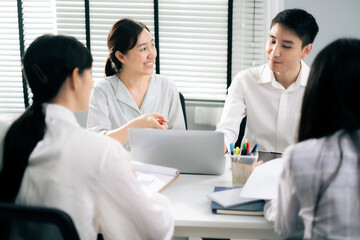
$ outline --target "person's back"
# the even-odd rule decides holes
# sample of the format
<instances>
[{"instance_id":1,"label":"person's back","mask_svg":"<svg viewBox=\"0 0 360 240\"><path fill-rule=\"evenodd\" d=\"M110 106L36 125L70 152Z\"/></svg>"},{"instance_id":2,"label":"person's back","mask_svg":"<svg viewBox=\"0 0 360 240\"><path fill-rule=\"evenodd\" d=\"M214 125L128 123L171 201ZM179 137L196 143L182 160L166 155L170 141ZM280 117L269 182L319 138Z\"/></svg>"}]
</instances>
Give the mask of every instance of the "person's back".
<instances>
[{"instance_id":1,"label":"person's back","mask_svg":"<svg viewBox=\"0 0 360 240\"><path fill-rule=\"evenodd\" d=\"M266 204L264 212L266 219L274 222L275 231L282 236L290 236L298 231L304 230L304 238L311 239L358 239L360 235L360 144L360 96L358 92L360 88L360 39L348 39L344 38L332 42L319 53L313 62L302 105L298 144L288 148L284 154L285 167L279 180L278 198Z\"/></svg>"},{"instance_id":2,"label":"person's back","mask_svg":"<svg viewBox=\"0 0 360 240\"><path fill-rule=\"evenodd\" d=\"M130 156L123 147L116 141L104 136L89 132L79 127L73 114L65 108L58 105L50 104L46 107L46 132L43 140L39 142L30 156L29 164L26 170L16 203L28 205L39 205L55 207L63 210L71 216L77 228L82 239L96 239L97 230L103 231L104 238L115 239L134 239L155 238L159 236L166 236L166 228L155 229L156 225L148 225L152 218L157 219L158 225L164 227L164 223L171 224L169 217L165 212L154 210L148 202L141 200L146 198L137 184L135 176L131 173ZM163 223L160 219L169 219ZM143 221L142 225L136 223ZM146 229L151 226L155 228Z\"/></svg>"},{"instance_id":3,"label":"person's back","mask_svg":"<svg viewBox=\"0 0 360 240\"><path fill-rule=\"evenodd\" d=\"M280 215L284 214L288 215L295 214L299 211L299 217L303 220L304 230L304 238L319 239L357 239L360 235L360 230L359 226L360 220L360 213L358 158L359 157L354 149L350 137L345 135L339 142L339 136L345 132L340 131L328 138L313 139L297 144L292 148L287 150L285 158L289 161L286 178L285 177L283 184L292 182L291 189L297 196L297 201L287 207L287 213L280 212ZM314 203L316 203L319 191L323 184L328 181L339 163L339 158L343 158L339 171L329 186L323 194L318 204L318 208L316 218L313 217ZM288 221L282 221L275 225L275 229L289 229ZM360 137L360 130L357 135Z\"/></svg>"},{"instance_id":4,"label":"person's back","mask_svg":"<svg viewBox=\"0 0 360 240\"><path fill-rule=\"evenodd\" d=\"M34 103L12 124L5 137L3 167L0 173L0 187L3 191L0 197L0 201L35 206L59 208L71 216L81 239L96 239L97 233L102 233L105 239L170 239L173 232L173 217L168 213L169 201L158 193L146 196L140 187L131 167L131 158L125 149L116 141L110 138L89 132L79 126L74 115L74 111L82 111L88 108L90 92L93 84L91 74L92 57L86 48L73 37L45 35L36 39L26 51L23 61L25 72L34 95Z\"/></svg>"}]
</instances>

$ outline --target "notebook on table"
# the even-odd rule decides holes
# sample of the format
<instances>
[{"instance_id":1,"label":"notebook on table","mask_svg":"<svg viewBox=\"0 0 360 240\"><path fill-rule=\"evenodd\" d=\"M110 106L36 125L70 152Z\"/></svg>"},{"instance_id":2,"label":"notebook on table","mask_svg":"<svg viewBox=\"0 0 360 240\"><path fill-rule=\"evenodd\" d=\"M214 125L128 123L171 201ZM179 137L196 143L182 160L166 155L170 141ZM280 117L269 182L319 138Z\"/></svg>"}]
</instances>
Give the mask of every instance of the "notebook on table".
<instances>
[{"instance_id":1,"label":"notebook on table","mask_svg":"<svg viewBox=\"0 0 360 240\"><path fill-rule=\"evenodd\" d=\"M224 137L223 133L211 131L177 130L138 129L133 128L128 130L129 137L129 141L131 148L131 153L135 161L164 166L179 169L180 173L201 174L223 174L225 165L224 150Z\"/></svg>"},{"instance_id":2,"label":"notebook on table","mask_svg":"<svg viewBox=\"0 0 360 240\"><path fill-rule=\"evenodd\" d=\"M211 208L213 213L217 214L236 215L262 216L264 215L264 206L265 202L264 200L256 199L251 200L242 198L240 196L241 190L240 188L238 192L237 193L237 199L232 201L235 203L237 200L237 204L231 204L227 207L220 205L218 200L216 201L213 200L211 203ZM231 187L225 187L215 186L214 190L215 194L225 190L224 197L228 197L225 192L230 190L237 190ZM209 196L211 199L215 199L213 197ZM235 196L231 196L232 198Z\"/></svg>"}]
</instances>

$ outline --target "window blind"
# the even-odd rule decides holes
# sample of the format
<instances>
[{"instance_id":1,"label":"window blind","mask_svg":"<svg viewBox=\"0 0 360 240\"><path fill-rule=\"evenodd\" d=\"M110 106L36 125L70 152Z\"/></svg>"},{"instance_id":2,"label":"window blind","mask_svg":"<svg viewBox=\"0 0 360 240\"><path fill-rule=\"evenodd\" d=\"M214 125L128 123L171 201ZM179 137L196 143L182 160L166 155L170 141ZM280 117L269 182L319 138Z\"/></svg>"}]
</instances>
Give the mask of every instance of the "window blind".
<instances>
[{"instance_id":1,"label":"window blind","mask_svg":"<svg viewBox=\"0 0 360 240\"><path fill-rule=\"evenodd\" d=\"M179 91L183 92L187 100L224 100L226 96L227 74L227 54L228 0L158 0L160 74L166 75L174 79ZM232 51L232 79L240 70L265 63L265 44L269 23L269 9L277 0L271 0L271 5L265 0L233 0ZM37 36L47 33L73 35L86 45L85 6L84 0L22 0L25 49ZM154 0L89 0L90 14L90 34L91 50L94 59L93 68L93 76L95 80L103 78L105 61L108 55L106 40L110 27L121 18L129 17L142 22L146 24L154 36ZM0 69L2 73L0 77L0 113L17 114L24 110L23 100L20 55L19 50L19 36L17 18L17 3L13 0L1 0L0 5L0 42Z\"/></svg>"},{"instance_id":2,"label":"window blind","mask_svg":"<svg viewBox=\"0 0 360 240\"><path fill-rule=\"evenodd\" d=\"M160 58L160 73L167 76L172 77L175 81L179 91L183 93L186 99L224 100L226 95L227 69L227 26L228 4L228 0L210 0L206 1L198 0L159 0L159 24Z\"/></svg>"},{"instance_id":3,"label":"window blind","mask_svg":"<svg viewBox=\"0 0 360 240\"><path fill-rule=\"evenodd\" d=\"M55 4L56 18L55 17L56 23L55 25L57 34L68 35L72 36L76 38L86 46L86 38L85 15L85 5L84 0L56 0Z\"/></svg>"},{"instance_id":4,"label":"window blind","mask_svg":"<svg viewBox=\"0 0 360 240\"><path fill-rule=\"evenodd\" d=\"M260 65L266 63L265 52L265 47L268 33L267 24L267 9L266 0L234 0L233 9L233 31L232 54L232 80L238 72L247 68Z\"/></svg>"},{"instance_id":5,"label":"window blind","mask_svg":"<svg viewBox=\"0 0 360 240\"><path fill-rule=\"evenodd\" d=\"M154 21L153 0L138 0L134 1L130 0L124 0L120 1L112 0L90 0L90 28L91 50L94 59L93 66L93 77L95 81L104 77L104 72L105 62L109 54L107 47L107 38L110 28L114 23L122 18L128 17L146 24L154 37Z\"/></svg>"},{"instance_id":6,"label":"window blind","mask_svg":"<svg viewBox=\"0 0 360 240\"><path fill-rule=\"evenodd\" d=\"M24 111L24 104L22 82L19 40L18 21L17 1L12 0L1 0L0 3L0 114L17 116L19 114Z\"/></svg>"}]
</instances>

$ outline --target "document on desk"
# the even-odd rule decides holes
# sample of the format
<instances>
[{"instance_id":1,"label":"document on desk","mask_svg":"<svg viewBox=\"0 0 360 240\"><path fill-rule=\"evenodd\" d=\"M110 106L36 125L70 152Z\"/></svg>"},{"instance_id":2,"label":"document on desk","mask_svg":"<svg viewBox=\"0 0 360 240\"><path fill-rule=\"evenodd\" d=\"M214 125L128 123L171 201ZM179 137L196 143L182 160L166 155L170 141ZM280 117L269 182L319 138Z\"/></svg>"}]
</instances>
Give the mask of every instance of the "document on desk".
<instances>
[{"instance_id":1,"label":"document on desk","mask_svg":"<svg viewBox=\"0 0 360 240\"><path fill-rule=\"evenodd\" d=\"M281 158L275 159L267 162L255 168L246 182L241 192L240 196L244 198L251 198L262 199L266 200L277 199L278 187L279 177L283 169L284 165L284 160Z\"/></svg>"},{"instance_id":2,"label":"document on desk","mask_svg":"<svg viewBox=\"0 0 360 240\"><path fill-rule=\"evenodd\" d=\"M166 167L134 161L133 160L132 164L136 172L138 182L143 190L147 192L147 191L152 192L160 192L164 189L171 183L179 176L179 171L178 169Z\"/></svg>"}]
</instances>

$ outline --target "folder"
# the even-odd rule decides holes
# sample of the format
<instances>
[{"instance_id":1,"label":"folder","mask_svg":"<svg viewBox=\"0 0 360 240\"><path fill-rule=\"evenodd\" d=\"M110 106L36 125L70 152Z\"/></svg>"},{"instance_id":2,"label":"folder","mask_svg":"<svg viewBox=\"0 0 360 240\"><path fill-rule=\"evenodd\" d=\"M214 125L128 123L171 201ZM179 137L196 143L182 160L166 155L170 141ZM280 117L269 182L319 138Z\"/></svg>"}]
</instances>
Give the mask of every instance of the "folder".
<instances>
[{"instance_id":1,"label":"folder","mask_svg":"<svg viewBox=\"0 0 360 240\"><path fill-rule=\"evenodd\" d=\"M261 216L263 216L264 212L264 207L265 201L263 200L256 200L249 202L241 203L237 205L229 207L224 207L219 204L215 203L217 202L212 201L211 205L212 213L217 214L239 215ZM217 186L214 188L214 192L222 191L226 190L233 189L232 187L223 187ZM241 198L240 196L239 194L239 198Z\"/></svg>"}]
</instances>

